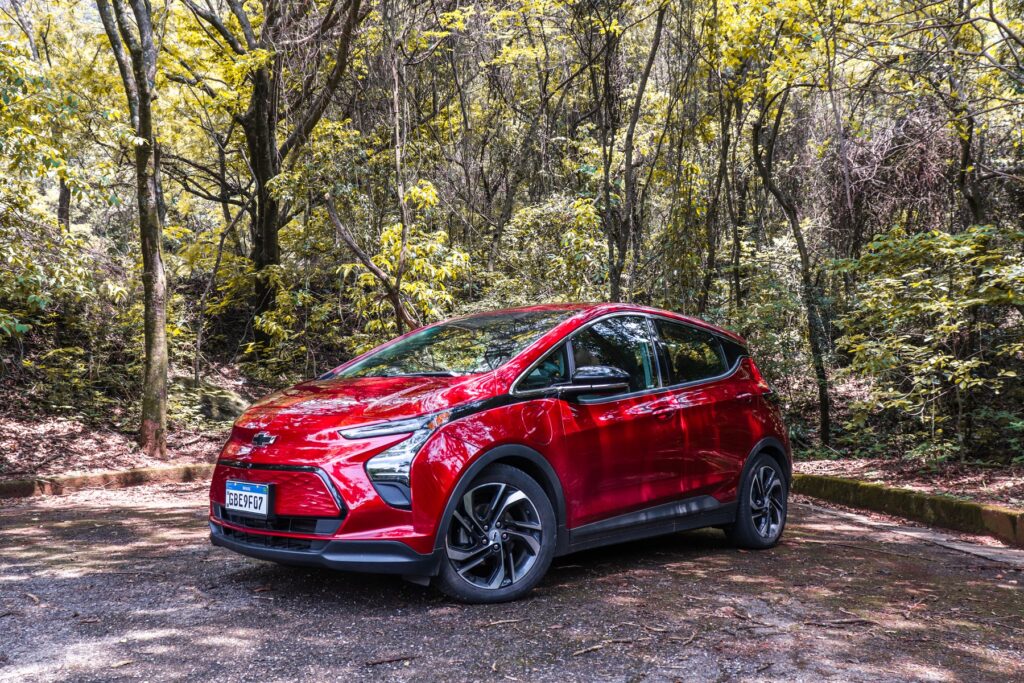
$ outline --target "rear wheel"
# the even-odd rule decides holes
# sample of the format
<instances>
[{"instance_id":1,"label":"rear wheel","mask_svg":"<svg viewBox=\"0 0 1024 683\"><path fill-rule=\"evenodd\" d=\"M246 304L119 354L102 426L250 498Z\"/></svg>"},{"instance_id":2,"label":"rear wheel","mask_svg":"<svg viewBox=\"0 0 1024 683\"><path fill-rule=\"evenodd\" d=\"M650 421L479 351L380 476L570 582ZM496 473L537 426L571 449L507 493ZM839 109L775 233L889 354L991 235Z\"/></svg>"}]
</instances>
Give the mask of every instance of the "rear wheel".
<instances>
[{"instance_id":1,"label":"rear wheel","mask_svg":"<svg viewBox=\"0 0 1024 683\"><path fill-rule=\"evenodd\" d=\"M740 486L738 497L736 522L724 529L731 542L743 548L760 549L772 547L777 544L784 530L788 508L788 486L782 468L776 460L767 454L758 454Z\"/></svg>"},{"instance_id":2,"label":"rear wheel","mask_svg":"<svg viewBox=\"0 0 1024 683\"><path fill-rule=\"evenodd\" d=\"M556 522L553 507L542 487L532 478L520 470L506 465L493 465L476 478L462 495L446 524L444 553L437 586L448 595L465 602L486 603L514 600L526 594L541 580L551 563L556 545Z\"/></svg>"}]
</instances>

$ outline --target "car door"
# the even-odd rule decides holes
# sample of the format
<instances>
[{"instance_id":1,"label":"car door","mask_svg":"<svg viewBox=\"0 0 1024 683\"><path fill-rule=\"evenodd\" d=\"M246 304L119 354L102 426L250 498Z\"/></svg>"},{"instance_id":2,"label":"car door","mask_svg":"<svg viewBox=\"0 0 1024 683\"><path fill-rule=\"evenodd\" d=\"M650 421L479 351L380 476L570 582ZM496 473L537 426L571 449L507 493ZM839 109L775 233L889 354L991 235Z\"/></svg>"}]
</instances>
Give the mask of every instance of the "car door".
<instances>
[{"instance_id":1,"label":"car door","mask_svg":"<svg viewBox=\"0 0 1024 683\"><path fill-rule=\"evenodd\" d=\"M655 321L659 359L678 405L683 445L680 468L684 493L691 495L712 495L731 489L742 467L751 426L745 415L745 406L737 384L729 380L727 376L731 368L720 340L707 330L657 317Z\"/></svg>"},{"instance_id":2,"label":"car door","mask_svg":"<svg viewBox=\"0 0 1024 683\"><path fill-rule=\"evenodd\" d=\"M680 482L679 461L683 444L675 397L661 386L650 325L645 316L620 315L602 319L575 333L568 341L568 359L572 371L587 365L611 366L625 370L630 377L628 390L612 395L582 395L561 400L564 447L572 462L572 490L576 492L573 517L577 523L583 524L678 499Z\"/></svg>"}]
</instances>

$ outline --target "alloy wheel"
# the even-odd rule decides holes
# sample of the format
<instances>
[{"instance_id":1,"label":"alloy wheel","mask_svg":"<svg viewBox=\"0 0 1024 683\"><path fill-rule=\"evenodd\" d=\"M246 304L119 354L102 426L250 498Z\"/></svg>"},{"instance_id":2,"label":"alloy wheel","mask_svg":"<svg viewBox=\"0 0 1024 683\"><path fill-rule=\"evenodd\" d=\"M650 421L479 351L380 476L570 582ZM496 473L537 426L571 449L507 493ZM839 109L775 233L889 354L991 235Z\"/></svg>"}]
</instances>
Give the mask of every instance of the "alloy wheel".
<instances>
[{"instance_id":1,"label":"alloy wheel","mask_svg":"<svg viewBox=\"0 0 1024 683\"><path fill-rule=\"evenodd\" d=\"M536 563L542 547L544 529L536 506L522 490L505 483L486 483L474 487L464 494L454 513L446 540L447 556L457 574L468 583L479 588L496 589L508 587L527 576Z\"/></svg>"},{"instance_id":2,"label":"alloy wheel","mask_svg":"<svg viewBox=\"0 0 1024 683\"><path fill-rule=\"evenodd\" d=\"M750 508L754 528L762 538L772 540L780 534L784 518L784 495L783 484L776 470L772 466L763 465L758 468L754 476L750 490Z\"/></svg>"}]
</instances>

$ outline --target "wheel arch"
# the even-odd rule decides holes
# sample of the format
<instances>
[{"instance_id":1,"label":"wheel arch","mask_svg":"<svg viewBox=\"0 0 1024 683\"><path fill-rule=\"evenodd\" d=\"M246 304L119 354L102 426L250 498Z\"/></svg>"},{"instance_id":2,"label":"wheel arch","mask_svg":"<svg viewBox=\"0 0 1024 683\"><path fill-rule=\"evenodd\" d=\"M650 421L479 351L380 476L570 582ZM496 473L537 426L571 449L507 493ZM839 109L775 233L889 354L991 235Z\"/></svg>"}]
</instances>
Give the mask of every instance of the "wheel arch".
<instances>
[{"instance_id":1,"label":"wheel arch","mask_svg":"<svg viewBox=\"0 0 1024 683\"><path fill-rule=\"evenodd\" d=\"M778 462L786 478L786 485L791 488L792 480L792 464L787 454L787 450L781 441L774 437L766 437L757 442L751 450L746 460L738 482L742 482L747 475L756 457L763 453L768 455Z\"/></svg>"},{"instance_id":2,"label":"wheel arch","mask_svg":"<svg viewBox=\"0 0 1024 683\"><path fill-rule=\"evenodd\" d=\"M554 469L544 456L537 451L527 446L519 444L505 444L491 449L474 459L462 473L445 506L442 519L435 542L435 550L444 548L444 537L447 532L447 523L455 507L474 479L489 466L496 464L502 464L514 467L524 472L538 482L548 496L555 513L557 537L556 554L568 545L568 534L566 528L566 503L561 483Z\"/></svg>"}]
</instances>

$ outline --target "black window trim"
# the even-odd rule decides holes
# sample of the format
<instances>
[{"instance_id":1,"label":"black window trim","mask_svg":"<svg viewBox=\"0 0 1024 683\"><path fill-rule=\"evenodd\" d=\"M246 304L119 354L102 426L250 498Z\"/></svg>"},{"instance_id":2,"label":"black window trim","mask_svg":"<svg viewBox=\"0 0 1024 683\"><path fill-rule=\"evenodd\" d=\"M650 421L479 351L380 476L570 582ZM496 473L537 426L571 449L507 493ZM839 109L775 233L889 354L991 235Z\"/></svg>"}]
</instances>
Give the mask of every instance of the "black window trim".
<instances>
[{"instance_id":1,"label":"black window trim","mask_svg":"<svg viewBox=\"0 0 1024 683\"><path fill-rule=\"evenodd\" d=\"M660 336L657 332L654 320L659 319L691 328L712 335L719 343L719 353L724 356L723 336L715 331L661 314L637 311L618 311L602 315L582 325L555 344L519 374L511 385L508 394L518 398L536 398L551 394L552 390L558 388L559 384L537 389L518 390L516 385L561 344L569 345L573 337L599 322L610 318L627 316L647 318L655 365L657 372L658 386L633 392L620 393L612 396L589 399L581 399L580 403L591 404L600 404L670 390L676 390L694 387L726 379L736 373L744 358L750 357L747 349L742 346L744 352L737 355L735 362L722 373L716 376L670 385L664 383L667 375L661 367L661 361L655 344L660 341ZM575 369L573 355L569 347L568 359L570 378ZM739 344L732 340L727 340L732 343Z\"/></svg>"},{"instance_id":2,"label":"black window trim","mask_svg":"<svg viewBox=\"0 0 1024 683\"><path fill-rule=\"evenodd\" d=\"M728 363L722 336L707 329L677 320L673 320L663 316L651 316L651 324L656 342L666 343L653 321L655 317L670 324L674 324L687 329L706 334L717 343L716 354L724 370L719 374L708 377L666 386L675 387L718 379L730 374L731 367ZM669 368L665 368L665 379L667 379ZM737 361L741 360L746 354L741 354Z\"/></svg>"}]
</instances>

